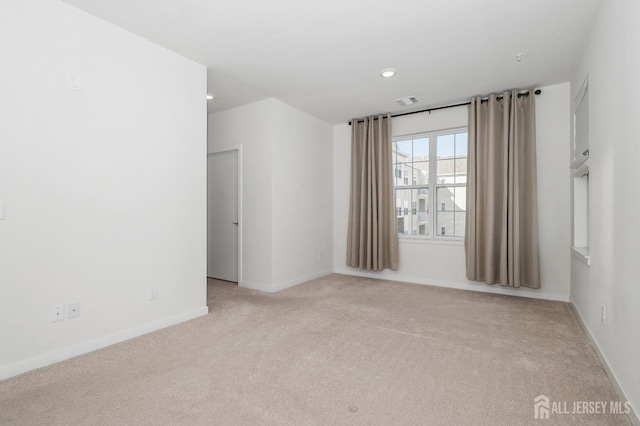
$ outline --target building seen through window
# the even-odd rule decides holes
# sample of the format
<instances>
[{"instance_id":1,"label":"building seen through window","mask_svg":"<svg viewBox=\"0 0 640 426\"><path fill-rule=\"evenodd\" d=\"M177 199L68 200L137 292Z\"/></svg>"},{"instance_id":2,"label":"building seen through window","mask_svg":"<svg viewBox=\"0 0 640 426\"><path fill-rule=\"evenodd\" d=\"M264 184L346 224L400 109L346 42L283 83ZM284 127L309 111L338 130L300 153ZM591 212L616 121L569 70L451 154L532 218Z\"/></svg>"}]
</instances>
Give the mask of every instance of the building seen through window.
<instances>
[{"instance_id":1,"label":"building seen through window","mask_svg":"<svg viewBox=\"0 0 640 426\"><path fill-rule=\"evenodd\" d=\"M465 226L467 158L467 129L457 129L449 131L434 132L410 137L398 137L393 142L393 163L395 180L394 185L395 189L396 207L399 234L421 236L425 238L464 238Z\"/></svg>"}]
</instances>

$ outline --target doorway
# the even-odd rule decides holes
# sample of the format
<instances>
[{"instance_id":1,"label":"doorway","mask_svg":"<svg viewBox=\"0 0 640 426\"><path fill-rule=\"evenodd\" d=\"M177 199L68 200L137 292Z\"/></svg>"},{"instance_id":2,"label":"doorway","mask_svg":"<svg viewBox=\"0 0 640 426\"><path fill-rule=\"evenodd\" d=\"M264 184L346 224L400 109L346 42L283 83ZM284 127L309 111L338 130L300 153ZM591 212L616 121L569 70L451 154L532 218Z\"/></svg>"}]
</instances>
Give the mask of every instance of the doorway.
<instances>
[{"instance_id":1,"label":"doorway","mask_svg":"<svg viewBox=\"0 0 640 426\"><path fill-rule=\"evenodd\" d=\"M240 149L232 150L208 154L207 161L207 277L238 283L240 279L240 220L239 171Z\"/></svg>"}]
</instances>

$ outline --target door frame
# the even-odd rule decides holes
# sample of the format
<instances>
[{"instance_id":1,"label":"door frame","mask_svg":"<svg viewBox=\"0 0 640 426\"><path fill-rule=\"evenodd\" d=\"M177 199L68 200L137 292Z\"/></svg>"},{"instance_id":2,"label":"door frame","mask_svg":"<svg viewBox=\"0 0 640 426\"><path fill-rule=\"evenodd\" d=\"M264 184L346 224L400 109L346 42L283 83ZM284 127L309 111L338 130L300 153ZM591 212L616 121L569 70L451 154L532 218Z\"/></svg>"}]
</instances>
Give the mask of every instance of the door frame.
<instances>
[{"instance_id":1,"label":"door frame","mask_svg":"<svg viewBox=\"0 0 640 426\"><path fill-rule=\"evenodd\" d=\"M232 148L225 148L211 151L207 153L207 163L210 156L233 152L237 152L237 205L238 219L237 248L238 246L237 255L237 266L238 286L243 286L242 275L242 245L243 225L242 202L243 185L242 178L242 167L243 163L242 158L242 145ZM208 213L208 187L207 185L207 215ZM209 171L207 167L207 181ZM207 251L207 257L209 254Z\"/></svg>"}]
</instances>

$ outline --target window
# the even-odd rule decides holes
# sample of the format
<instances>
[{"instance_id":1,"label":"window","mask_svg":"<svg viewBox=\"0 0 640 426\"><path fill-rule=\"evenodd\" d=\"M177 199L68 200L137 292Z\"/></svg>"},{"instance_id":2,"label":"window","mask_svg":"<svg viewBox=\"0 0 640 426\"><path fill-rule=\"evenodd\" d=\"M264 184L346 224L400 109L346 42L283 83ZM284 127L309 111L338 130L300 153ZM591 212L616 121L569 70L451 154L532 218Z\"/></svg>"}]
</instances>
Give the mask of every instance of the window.
<instances>
[{"instance_id":1,"label":"window","mask_svg":"<svg viewBox=\"0 0 640 426\"><path fill-rule=\"evenodd\" d=\"M572 253L587 265L590 265L589 234L589 105L588 76L581 88L575 101L574 122L574 160L572 165L573 173L573 183L572 187L573 193L573 232Z\"/></svg>"},{"instance_id":2,"label":"window","mask_svg":"<svg viewBox=\"0 0 640 426\"><path fill-rule=\"evenodd\" d=\"M393 141L393 167L395 171L395 180L394 185L399 234L417 236L430 239L463 239L465 230L467 147L468 134L466 129L455 129L410 136L396 137Z\"/></svg>"}]
</instances>

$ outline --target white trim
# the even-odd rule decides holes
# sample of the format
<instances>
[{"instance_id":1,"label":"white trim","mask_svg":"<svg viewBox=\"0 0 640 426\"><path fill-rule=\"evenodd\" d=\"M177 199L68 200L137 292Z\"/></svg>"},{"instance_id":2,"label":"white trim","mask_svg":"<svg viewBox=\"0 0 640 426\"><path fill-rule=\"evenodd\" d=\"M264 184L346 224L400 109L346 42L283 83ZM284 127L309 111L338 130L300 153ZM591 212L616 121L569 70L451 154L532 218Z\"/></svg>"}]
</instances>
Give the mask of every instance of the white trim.
<instances>
[{"instance_id":1,"label":"white trim","mask_svg":"<svg viewBox=\"0 0 640 426\"><path fill-rule=\"evenodd\" d=\"M590 257L589 247L573 247L573 246L570 248L573 255L588 266L591 264Z\"/></svg>"},{"instance_id":2,"label":"white trim","mask_svg":"<svg viewBox=\"0 0 640 426\"><path fill-rule=\"evenodd\" d=\"M238 213L238 282L242 282L243 268L243 243L242 245L243 237L243 204L242 200L243 188L243 148L241 143L237 148L238 156L238 178L237 182L238 184L237 205Z\"/></svg>"},{"instance_id":3,"label":"white trim","mask_svg":"<svg viewBox=\"0 0 640 426\"><path fill-rule=\"evenodd\" d=\"M461 126L457 126L445 128L439 128L430 130L404 134L396 135L392 136L392 142L409 138L414 139L422 137L430 137L431 134L443 134L458 133L463 130L468 132L468 126L463 125ZM429 115L433 112L437 111L421 111L424 113L429 113ZM460 105L465 107L468 105ZM398 118L402 116L397 116Z\"/></svg>"},{"instance_id":4,"label":"white trim","mask_svg":"<svg viewBox=\"0 0 640 426\"><path fill-rule=\"evenodd\" d=\"M577 145L576 137L577 133L576 118L576 114L581 106L584 100L585 96L588 92L589 82L589 75L587 74L578 92L574 101L573 109L572 124L573 129L572 142L572 167L574 163L582 161L582 159L579 155L585 157L584 153L580 153L576 152ZM587 135L589 134L590 130L587 125ZM587 146L587 150L590 148Z\"/></svg>"},{"instance_id":5,"label":"white trim","mask_svg":"<svg viewBox=\"0 0 640 426\"><path fill-rule=\"evenodd\" d=\"M285 282L277 284L272 284L272 291L276 292L299 285L312 280L320 278L327 275L329 275L333 272L330 270L327 270L295 279Z\"/></svg>"},{"instance_id":6,"label":"white trim","mask_svg":"<svg viewBox=\"0 0 640 426\"><path fill-rule=\"evenodd\" d=\"M254 290L263 291L261 292L271 293L271 287L267 284L257 283L249 281L242 281L238 283L238 286L244 288Z\"/></svg>"},{"instance_id":7,"label":"white trim","mask_svg":"<svg viewBox=\"0 0 640 426\"><path fill-rule=\"evenodd\" d=\"M577 159L571 164L570 169L575 170L576 170L583 166L583 165L589 158L589 157L584 155L580 157L582 158Z\"/></svg>"},{"instance_id":8,"label":"white trim","mask_svg":"<svg viewBox=\"0 0 640 426\"><path fill-rule=\"evenodd\" d=\"M397 274L392 275L389 271L377 272L369 272L351 269L345 268L334 269L334 273L347 275L386 280L439 287L480 292L545 300L569 302L569 295L565 295L541 292L537 290L524 287L515 288L511 287L504 287L498 284L490 285L479 282L459 282L435 280Z\"/></svg>"},{"instance_id":9,"label":"white trim","mask_svg":"<svg viewBox=\"0 0 640 426\"><path fill-rule=\"evenodd\" d=\"M573 171L572 173L574 178L581 178L589 174L589 157L587 157L580 160L581 161L576 161L572 166Z\"/></svg>"},{"instance_id":10,"label":"white trim","mask_svg":"<svg viewBox=\"0 0 640 426\"><path fill-rule=\"evenodd\" d=\"M464 237L443 237L427 238L420 236L399 234L399 243L402 244L408 243L411 244L424 244L447 245L451 245L464 246Z\"/></svg>"},{"instance_id":11,"label":"white trim","mask_svg":"<svg viewBox=\"0 0 640 426\"><path fill-rule=\"evenodd\" d=\"M316 279L329 275L333 273L330 269L313 274L298 278L292 280L277 284L273 284L271 285L258 283L245 281L238 283L240 287L257 290L268 293L275 293L295 286Z\"/></svg>"},{"instance_id":12,"label":"white trim","mask_svg":"<svg viewBox=\"0 0 640 426\"><path fill-rule=\"evenodd\" d=\"M186 312L135 327L113 334L84 342L65 348L23 360L4 366L0 368L0 381L35 369L40 368L100 349L118 343L153 332L168 327L202 316L207 315L209 311L207 306L203 306Z\"/></svg>"},{"instance_id":13,"label":"white trim","mask_svg":"<svg viewBox=\"0 0 640 426\"><path fill-rule=\"evenodd\" d=\"M586 93L587 93L589 84L589 74L587 74L578 92L574 101L574 112L578 109L582 102Z\"/></svg>"},{"instance_id":14,"label":"white trim","mask_svg":"<svg viewBox=\"0 0 640 426\"><path fill-rule=\"evenodd\" d=\"M614 389L620 400L624 402L627 401L631 404L631 403L619 383L615 375L611 369L607 360L584 320L583 317L574 301L571 299L568 303L575 314L588 340ZM632 411L627 415L632 425L640 426L640 420L638 417L636 408L631 405Z\"/></svg>"}]
</instances>

